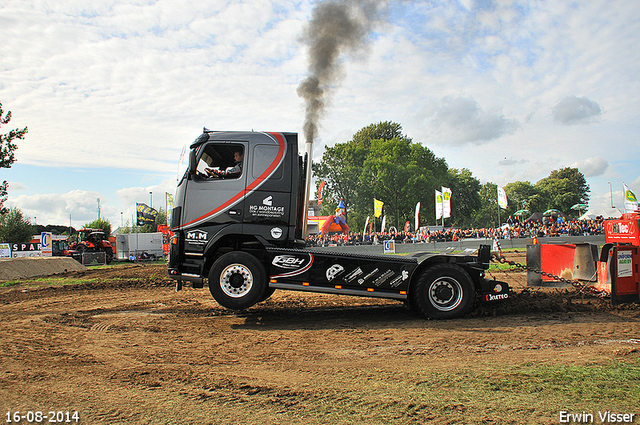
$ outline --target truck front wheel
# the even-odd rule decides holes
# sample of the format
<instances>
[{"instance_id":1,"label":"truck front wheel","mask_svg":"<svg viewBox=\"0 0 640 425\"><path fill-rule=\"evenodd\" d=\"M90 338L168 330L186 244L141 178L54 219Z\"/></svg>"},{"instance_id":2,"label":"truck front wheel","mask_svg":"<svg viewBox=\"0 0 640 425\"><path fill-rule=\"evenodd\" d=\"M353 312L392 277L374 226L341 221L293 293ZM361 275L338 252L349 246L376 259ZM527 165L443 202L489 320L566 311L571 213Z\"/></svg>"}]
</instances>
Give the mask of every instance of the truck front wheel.
<instances>
[{"instance_id":1,"label":"truck front wheel","mask_svg":"<svg viewBox=\"0 0 640 425\"><path fill-rule=\"evenodd\" d=\"M263 265L253 255L240 251L223 254L213 265L209 274L209 289L214 299L222 306L230 309L239 310L250 307L260 301L264 295L267 287L266 273Z\"/></svg>"},{"instance_id":2,"label":"truck front wheel","mask_svg":"<svg viewBox=\"0 0 640 425\"><path fill-rule=\"evenodd\" d=\"M413 293L413 303L425 317L437 319L448 319L461 316L472 306L475 299L475 291L473 283L469 275L459 266L452 264L436 264L424 272L417 280Z\"/></svg>"}]
</instances>

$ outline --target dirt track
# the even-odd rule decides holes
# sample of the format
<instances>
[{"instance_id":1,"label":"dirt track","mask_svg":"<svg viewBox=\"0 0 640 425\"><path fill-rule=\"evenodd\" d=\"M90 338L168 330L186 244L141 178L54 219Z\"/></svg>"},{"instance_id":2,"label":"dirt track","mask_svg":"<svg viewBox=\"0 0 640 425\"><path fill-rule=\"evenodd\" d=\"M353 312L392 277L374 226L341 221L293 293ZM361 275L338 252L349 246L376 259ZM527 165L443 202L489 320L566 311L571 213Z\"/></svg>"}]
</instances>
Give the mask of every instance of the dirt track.
<instances>
[{"instance_id":1,"label":"dirt track","mask_svg":"<svg viewBox=\"0 0 640 425\"><path fill-rule=\"evenodd\" d=\"M640 308L636 305L613 308L605 301L552 290L521 292L527 281L523 273L495 275L517 287L514 298L497 307L477 309L465 318L448 321L427 321L406 311L400 302L277 291L269 300L239 314L219 307L207 291L188 288L176 294L163 266L153 265L84 272L84 276L98 279L90 284L40 288L24 285L0 289L0 412L6 421L6 411L78 411L81 423L117 424L232 423L558 423L560 410L587 411L610 410L639 414L638 399L623 395L599 405L593 395L572 396L569 382L550 397L539 397L534 389L523 386L513 402L513 388L494 388L481 399L466 382L493 384L515 375L530 365L605 365L616 361L638 366L640 355Z\"/></svg>"}]
</instances>

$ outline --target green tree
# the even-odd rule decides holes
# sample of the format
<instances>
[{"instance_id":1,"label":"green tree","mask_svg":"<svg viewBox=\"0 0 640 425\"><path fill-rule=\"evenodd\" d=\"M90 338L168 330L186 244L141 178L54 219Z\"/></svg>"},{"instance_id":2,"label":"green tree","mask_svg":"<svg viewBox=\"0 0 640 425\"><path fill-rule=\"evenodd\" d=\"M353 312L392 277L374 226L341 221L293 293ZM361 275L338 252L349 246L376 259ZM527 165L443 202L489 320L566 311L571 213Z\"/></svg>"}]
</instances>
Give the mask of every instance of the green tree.
<instances>
[{"instance_id":1,"label":"green tree","mask_svg":"<svg viewBox=\"0 0 640 425\"><path fill-rule=\"evenodd\" d=\"M0 214L0 241L7 243L26 243L30 241L34 233L33 226L28 218L25 218L20 208L14 207Z\"/></svg>"},{"instance_id":2,"label":"green tree","mask_svg":"<svg viewBox=\"0 0 640 425\"><path fill-rule=\"evenodd\" d=\"M101 229L102 229L105 234L106 237L109 237L111 234L112 226L109 220L103 219L97 219L92 222L84 224L84 228Z\"/></svg>"},{"instance_id":3,"label":"green tree","mask_svg":"<svg viewBox=\"0 0 640 425\"><path fill-rule=\"evenodd\" d=\"M590 189L583 174L576 168L566 167L559 170L552 171L549 176L540 180L535 184L536 194L532 198L532 206L536 211L541 212L553 208L557 209L566 213L570 211L570 207L577 203L588 203Z\"/></svg>"},{"instance_id":4,"label":"green tree","mask_svg":"<svg viewBox=\"0 0 640 425\"><path fill-rule=\"evenodd\" d=\"M361 188L360 180L364 169L364 163L370 152L372 140L408 139L402 133L402 128L400 124L387 121L367 126L355 133L350 141L343 143L339 143L332 147L326 147L321 162L312 165L318 186L323 179L325 183L325 200L320 213L324 215L333 214L340 199L345 203L347 217L351 227L359 228L363 224L370 212L370 205L373 201L364 197Z\"/></svg>"},{"instance_id":5,"label":"green tree","mask_svg":"<svg viewBox=\"0 0 640 425\"><path fill-rule=\"evenodd\" d=\"M415 162L411 160L411 143L401 139L384 140L380 139L372 141L369 154L364 164L364 172L361 177L361 181L364 195L373 202L373 197L385 201L384 207L387 212L389 226L394 223L397 228L401 230L401 225L406 219L416 201L417 195L410 192L412 176L417 169Z\"/></svg>"},{"instance_id":6,"label":"green tree","mask_svg":"<svg viewBox=\"0 0 640 425\"><path fill-rule=\"evenodd\" d=\"M473 227L474 219L474 214L482 205L480 194L481 185L479 180L473 176L469 169L464 168L462 169L449 169L445 186L449 187L452 191L451 208L451 225L455 227L466 228Z\"/></svg>"},{"instance_id":7,"label":"green tree","mask_svg":"<svg viewBox=\"0 0 640 425\"><path fill-rule=\"evenodd\" d=\"M497 185L488 181L481 187L479 192L480 202L480 206L473 214L473 222L477 228L495 227L498 222Z\"/></svg>"},{"instance_id":8,"label":"green tree","mask_svg":"<svg viewBox=\"0 0 640 425\"><path fill-rule=\"evenodd\" d=\"M313 170L318 182L325 181L325 198L321 214L332 214L336 205L342 197L347 209L349 227L357 231L364 225L367 216L373 216L373 197L385 201L385 212L388 222L400 228L408 219L412 224L415 205L419 200L422 204L422 209L434 208L433 196L424 196L444 182L448 168L445 160L434 155L432 151L402 134L402 125L388 121L370 125L356 132L351 140L325 149L322 161L314 166Z\"/></svg>"},{"instance_id":9,"label":"green tree","mask_svg":"<svg viewBox=\"0 0 640 425\"><path fill-rule=\"evenodd\" d=\"M506 193L509 205L505 212L506 215L513 215L516 211L524 209L534 212L531 205L537 192L535 187L529 182L516 181L509 183L504 186L505 193Z\"/></svg>"},{"instance_id":10,"label":"green tree","mask_svg":"<svg viewBox=\"0 0 640 425\"><path fill-rule=\"evenodd\" d=\"M20 129L15 129L5 134L0 134L0 168L10 168L15 161L15 150L17 149L17 145L13 143L15 139L23 139L28 130L27 127ZM7 212L3 205L7 198L8 194L8 182L5 180L0 186L0 213ZM0 127L9 123L11 119L11 111L8 111L3 117L4 111L0 102Z\"/></svg>"}]
</instances>

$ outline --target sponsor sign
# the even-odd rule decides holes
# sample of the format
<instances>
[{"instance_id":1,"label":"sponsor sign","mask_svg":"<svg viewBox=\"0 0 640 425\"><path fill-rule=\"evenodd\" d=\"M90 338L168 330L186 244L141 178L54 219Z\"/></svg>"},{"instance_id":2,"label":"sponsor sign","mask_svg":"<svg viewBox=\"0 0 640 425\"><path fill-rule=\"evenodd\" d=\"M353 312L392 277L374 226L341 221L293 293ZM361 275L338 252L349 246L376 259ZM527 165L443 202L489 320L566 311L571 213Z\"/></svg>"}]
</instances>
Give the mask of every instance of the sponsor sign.
<instances>
[{"instance_id":1,"label":"sponsor sign","mask_svg":"<svg viewBox=\"0 0 640 425\"><path fill-rule=\"evenodd\" d=\"M271 218L279 218L284 217L285 213L285 207L281 206L273 205L273 196L270 195L263 199L261 205L249 205L249 214L254 217Z\"/></svg>"},{"instance_id":2,"label":"sponsor sign","mask_svg":"<svg viewBox=\"0 0 640 425\"><path fill-rule=\"evenodd\" d=\"M287 270L286 272L273 276L274 278L289 277L301 275L310 269L314 262L313 254L309 253L305 255L294 255L290 254L276 255L273 259L271 263L274 266L281 269Z\"/></svg>"},{"instance_id":3,"label":"sponsor sign","mask_svg":"<svg viewBox=\"0 0 640 425\"><path fill-rule=\"evenodd\" d=\"M42 257L51 257L52 255L52 234L49 232L43 232L42 231L40 240Z\"/></svg>"},{"instance_id":4,"label":"sponsor sign","mask_svg":"<svg viewBox=\"0 0 640 425\"><path fill-rule=\"evenodd\" d=\"M23 257L41 257L40 243L21 243L19 244L12 244L11 246L12 258Z\"/></svg>"},{"instance_id":5,"label":"sponsor sign","mask_svg":"<svg viewBox=\"0 0 640 425\"><path fill-rule=\"evenodd\" d=\"M617 277L633 277L632 260L632 251L617 251Z\"/></svg>"},{"instance_id":6,"label":"sponsor sign","mask_svg":"<svg viewBox=\"0 0 640 425\"><path fill-rule=\"evenodd\" d=\"M611 242L630 243L637 245L640 240L638 229L638 220L632 220L624 221L622 220L605 220L605 230L606 242Z\"/></svg>"},{"instance_id":7,"label":"sponsor sign","mask_svg":"<svg viewBox=\"0 0 640 425\"><path fill-rule=\"evenodd\" d=\"M197 229L197 230L188 231L186 234L185 241L192 245L206 245L208 237L208 233L204 231Z\"/></svg>"},{"instance_id":8,"label":"sponsor sign","mask_svg":"<svg viewBox=\"0 0 640 425\"><path fill-rule=\"evenodd\" d=\"M275 239L277 239L281 238L283 234L283 230L281 228L277 227L273 228L270 231L271 236Z\"/></svg>"},{"instance_id":9,"label":"sponsor sign","mask_svg":"<svg viewBox=\"0 0 640 425\"><path fill-rule=\"evenodd\" d=\"M383 250L384 254L393 253L395 253L395 242L392 238L391 240L385 240L384 242L384 246Z\"/></svg>"},{"instance_id":10,"label":"sponsor sign","mask_svg":"<svg viewBox=\"0 0 640 425\"><path fill-rule=\"evenodd\" d=\"M409 272L405 270L402 270L400 275L399 275L393 279L390 283L390 288L394 288L398 286L403 282L408 279L409 275Z\"/></svg>"},{"instance_id":11,"label":"sponsor sign","mask_svg":"<svg viewBox=\"0 0 640 425\"><path fill-rule=\"evenodd\" d=\"M333 264L326 272L326 277L329 282L333 281L339 275L344 272L344 267L339 264Z\"/></svg>"},{"instance_id":12,"label":"sponsor sign","mask_svg":"<svg viewBox=\"0 0 640 425\"><path fill-rule=\"evenodd\" d=\"M0 258L10 258L11 256L11 248L10 244L6 243L0 243Z\"/></svg>"}]
</instances>

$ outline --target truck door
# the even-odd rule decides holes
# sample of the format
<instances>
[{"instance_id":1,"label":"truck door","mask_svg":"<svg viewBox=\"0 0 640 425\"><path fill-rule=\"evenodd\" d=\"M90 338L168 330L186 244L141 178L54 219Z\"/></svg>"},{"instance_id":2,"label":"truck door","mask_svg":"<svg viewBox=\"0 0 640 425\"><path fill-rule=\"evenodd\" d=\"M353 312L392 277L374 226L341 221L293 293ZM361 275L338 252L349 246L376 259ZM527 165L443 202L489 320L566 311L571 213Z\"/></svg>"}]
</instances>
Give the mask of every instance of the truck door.
<instances>
[{"instance_id":1,"label":"truck door","mask_svg":"<svg viewBox=\"0 0 640 425\"><path fill-rule=\"evenodd\" d=\"M220 141L214 140L203 144L197 148L196 157L196 172L192 180L188 182L188 188L185 194L183 217L182 223L185 230L195 230L199 229L204 232L215 232L216 228L242 223L242 218L247 174L245 168L246 161L247 143L235 141Z\"/></svg>"}]
</instances>

